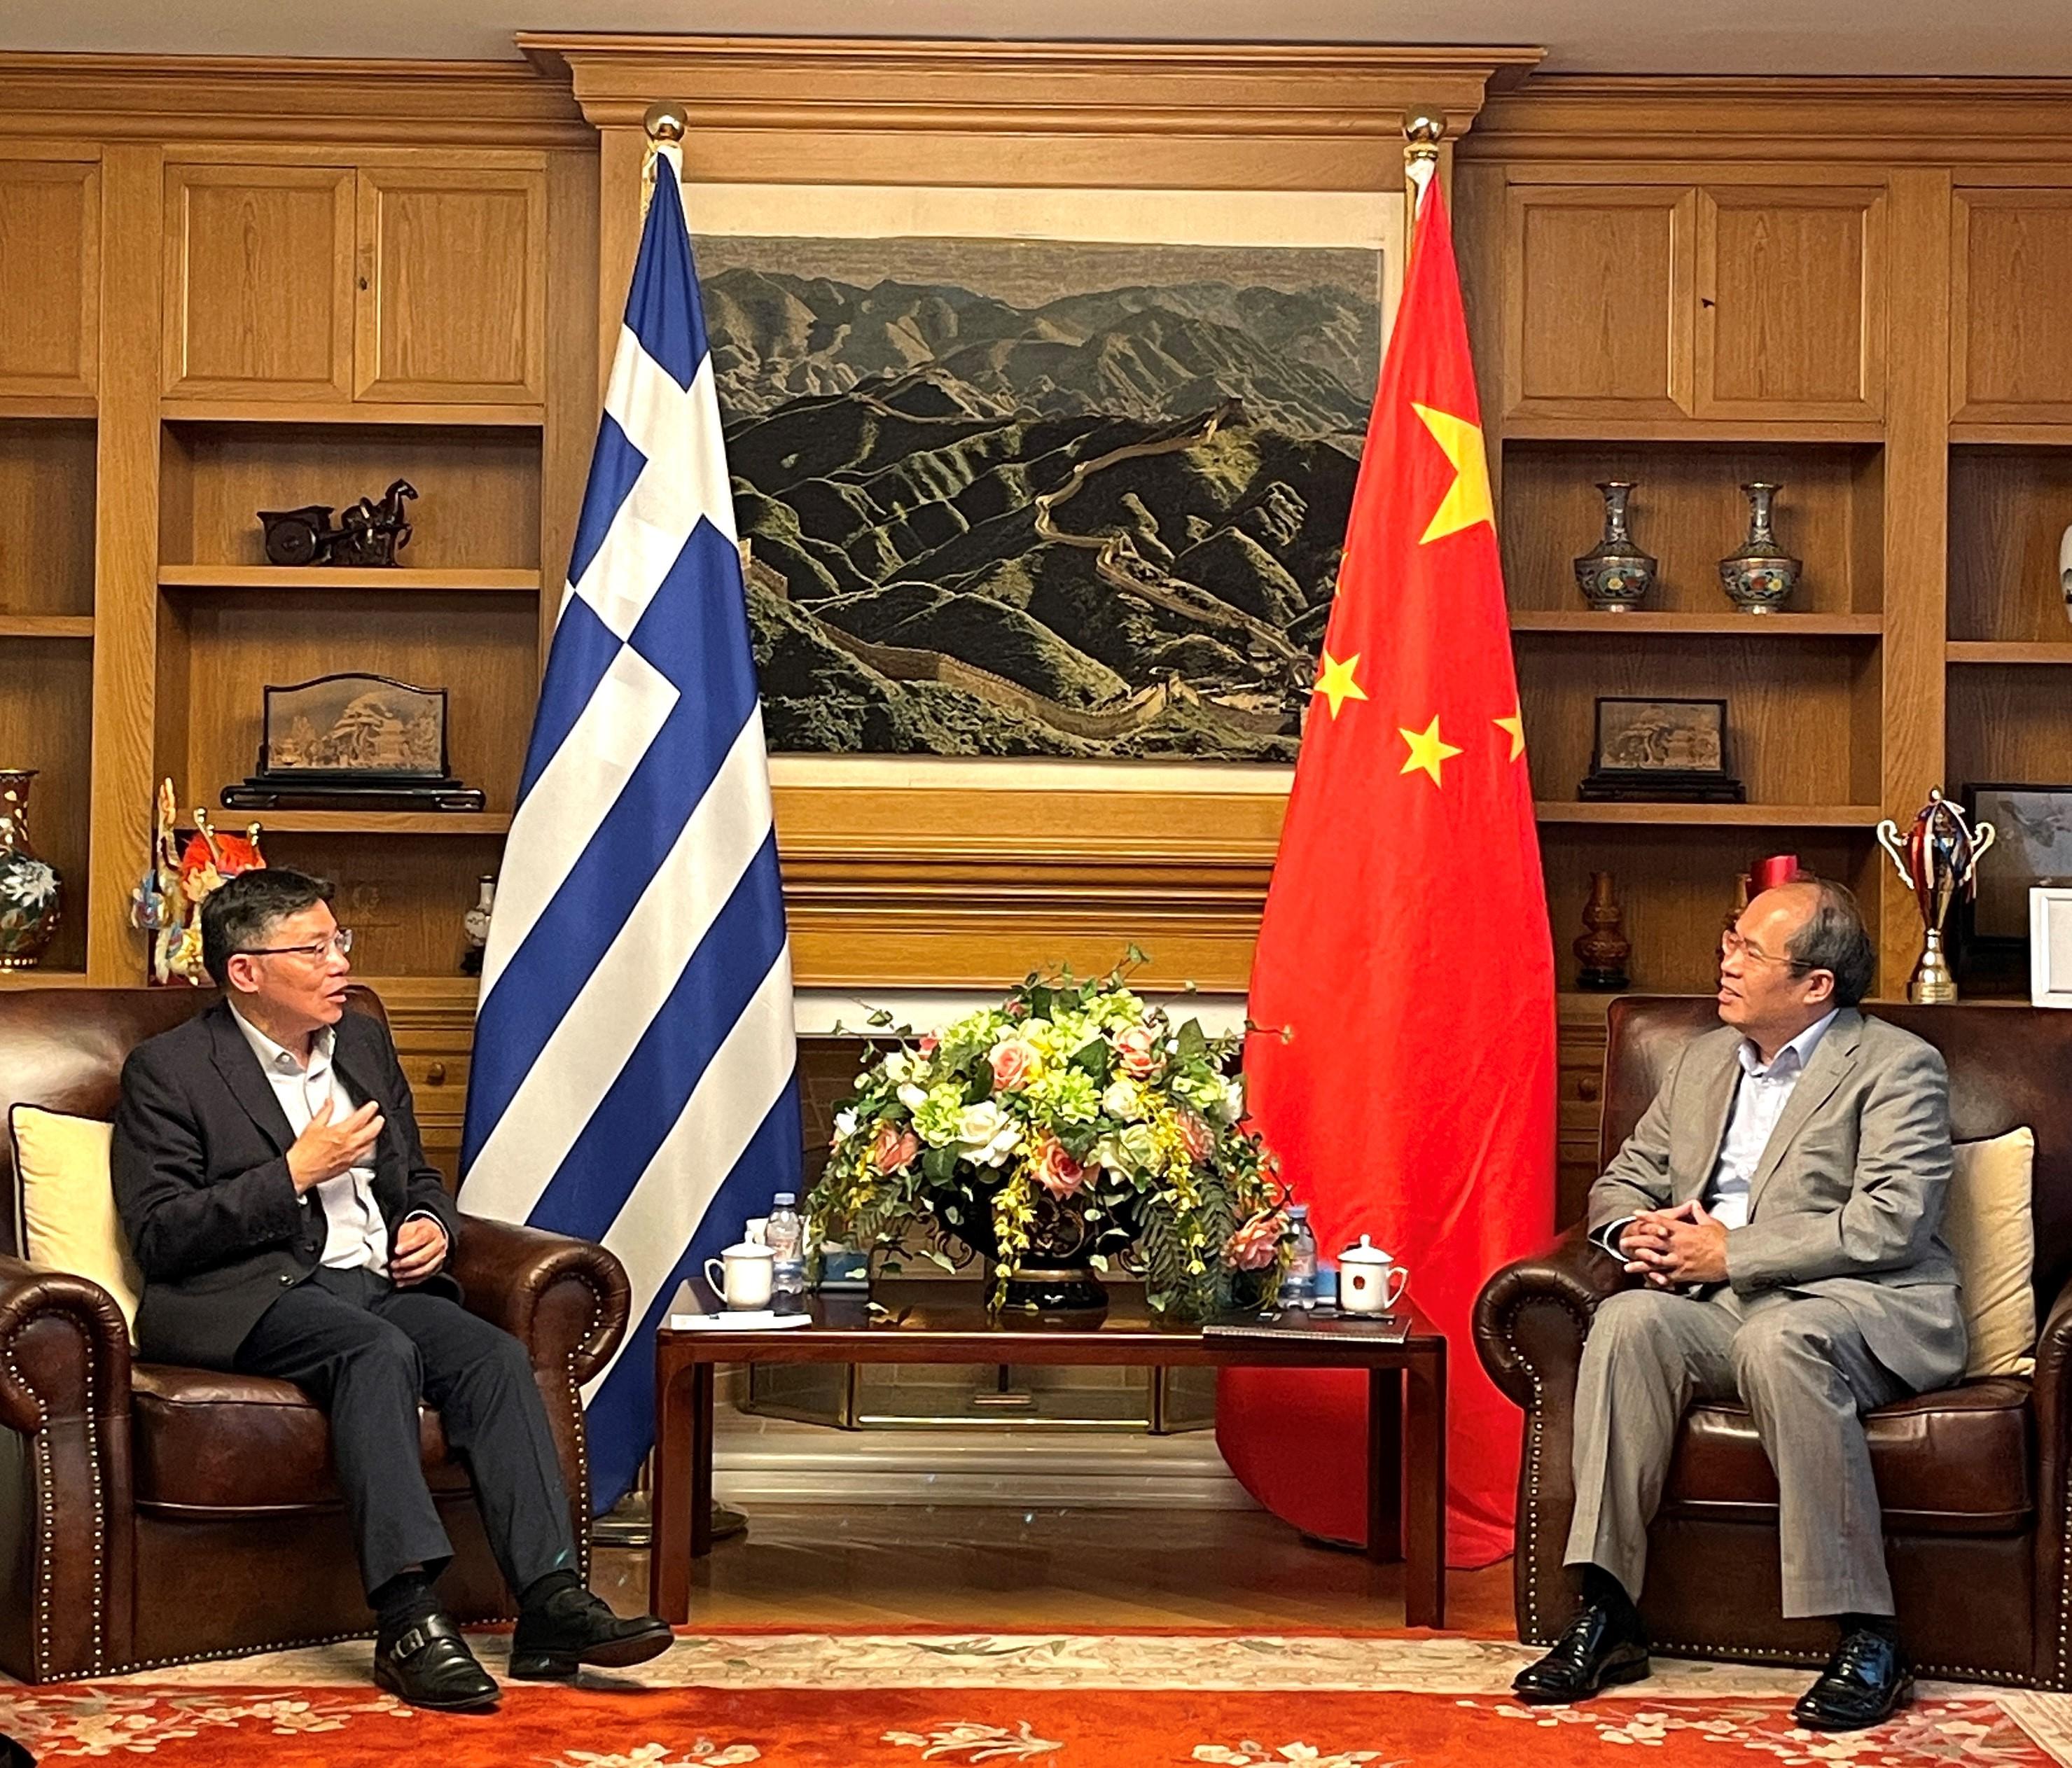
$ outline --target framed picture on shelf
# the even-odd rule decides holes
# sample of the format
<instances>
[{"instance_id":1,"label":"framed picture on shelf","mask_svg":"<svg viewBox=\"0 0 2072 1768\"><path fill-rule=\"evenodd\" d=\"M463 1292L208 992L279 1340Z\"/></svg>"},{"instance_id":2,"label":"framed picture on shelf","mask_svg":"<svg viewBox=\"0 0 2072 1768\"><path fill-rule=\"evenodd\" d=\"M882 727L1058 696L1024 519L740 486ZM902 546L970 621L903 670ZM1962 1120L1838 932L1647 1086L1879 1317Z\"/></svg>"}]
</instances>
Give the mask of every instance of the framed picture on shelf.
<instances>
[{"instance_id":1,"label":"framed picture on shelf","mask_svg":"<svg viewBox=\"0 0 2072 1768\"><path fill-rule=\"evenodd\" d=\"M1596 699L1591 771L1579 787L1579 796L1587 801L1738 803L1745 800L1745 787L1731 772L1726 701L1723 699L1678 699L1600 697Z\"/></svg>"},{"instance_id":2,"label":"framed picture on shelf","mask_svg":"<svg viewBox=\"0 0 2072 1768\"><path fill-rule=\"evenodd\" d=\"M2029 892L2031 965L2031 1001L2033 1005L2072 1009L2072 888L2037 887Z\"/></svg>"},{"instance_id":3,"label":"framed picture on shelf","mask_svg":"<svg viewBox=\"0 0 2072 1768\"><path fill-rule=\"evenodd\" d=\"M1975 829L1981 820L1993 825L1998 839L1978 867L1975 897L1970 905L1965 931L1967 945L1984 950L2009 951L2028 944L2031 932L2029 892L2037 886L2072 887L2072 785L1988 783L1967 785L1961 794L1967 815Z\"/></svg>"}]
</instances>

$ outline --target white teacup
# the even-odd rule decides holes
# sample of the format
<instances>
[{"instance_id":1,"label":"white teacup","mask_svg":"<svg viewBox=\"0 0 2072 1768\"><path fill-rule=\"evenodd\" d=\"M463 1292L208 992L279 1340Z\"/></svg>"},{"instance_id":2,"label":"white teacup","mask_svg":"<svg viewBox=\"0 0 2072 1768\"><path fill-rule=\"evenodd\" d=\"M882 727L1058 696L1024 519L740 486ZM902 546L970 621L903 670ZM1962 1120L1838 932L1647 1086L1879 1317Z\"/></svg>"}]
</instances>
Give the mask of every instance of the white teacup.
<instances>
[{"instance_id":1,"label":"white teacup","mask_svg":"<svg viewBox=\"0 0 2072 1768\"><path fill-rule=\"evenodd\" d=\"M1396 1264L1389 1252L1372 1246L1370 1237L1363 1234L1357 1245L1346 1248L1339 1256L1338 1305L1342 1314L1384 1314L1400 1300L1408 1280L1408 1269Z\"/></svg>"},{"instance_id":2,"label":"white teacup","mask_svg":"<svg viewBox=\"0 0 2072 1768\"><path fill-rule=\"evenodd\" d=\"M736 1310L762 1310L770 1307L773 1290L774 1252L768 1246L746 1241L725 1248L717 1258L709 1258L703 1267L709 1285L722 1297L727 1309Z\"/></svg>"}]
</instances>

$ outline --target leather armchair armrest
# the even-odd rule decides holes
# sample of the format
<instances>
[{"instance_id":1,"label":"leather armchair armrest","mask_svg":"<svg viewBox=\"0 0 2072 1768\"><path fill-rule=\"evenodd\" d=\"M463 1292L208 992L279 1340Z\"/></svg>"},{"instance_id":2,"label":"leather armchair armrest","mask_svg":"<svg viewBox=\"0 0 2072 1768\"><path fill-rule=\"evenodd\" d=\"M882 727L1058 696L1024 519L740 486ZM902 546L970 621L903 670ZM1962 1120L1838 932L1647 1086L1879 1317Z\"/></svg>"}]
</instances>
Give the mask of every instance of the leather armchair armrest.
<instances>
[{"instance_id":1,"label":"leather armchair armrest","mask_svg":"<svg viewBox=\"0 0 2072 1768\"><path fill-rule=\"evenodd\" d=\"M2069 1658L2062 1617L2072 1598L2072 1554L2068 1554L2068 1531L2072 1531L2072 1280L2068 1280L2046 1311L2036 1347L2032 1391L2037 1434L2037 1525L2035 1540L2035 1677L2039 1686L2062 1689L2072 1680L2072 1658Z\"/></svg>"},{"instance_id":2,"label":"leather armchair armrest","mask_svg":"<svg viewBox=\"0 0 2072 1768\"><path fill-rule=\"evenodd\" d=\"M630 1309L630 1287L623 1264L603 1246L522 1226L462 1214L451 1273L462 1285L469 1310L510 1332L526 1345L536 1367L566 1367L578 1385L604 1366L624 1335Z\"/></svg>"},{"instance_id":3,"label":"leather armchair armrest","mask_svg":"<svg viewBox=\"0 0 2072 1768\"><path fill-rule=\"evenodd\" d=\"M2047 1430L2061 1427L2067 1421L2067 1409L2072 1394L2066 1390L2072 1383L2072 1279L2067 1279L2044 1318L2036 1347L2033 1392L2040 1420Z\"/></svg>"},{"instance_id":4,"label":"leather armchair armrest","mask_svg":"<svg viewBox=\"0 0 2072 1768\"><path fill-rule=\"evenodd\" d=\"M1589 1241L1583 1225L1568 1229L1547 1252L1506 1266L1492 1275L1478 1297L1474 1315L1476 1348L1493 1382L1521 1408L1531 1411L1542 1398L1541 1388L1548 1376L1564 1371L1572 1385L1589 1322L1600 1301L1632 1281L1616 1260Z\"/></svg>"},{"instance_id":5,"label":"leather armchair armrest","mask_svg":"<svg viewBox=\"0 0 2072 1768\"><path fill-rule=\"evenodd\" d=\"M108 1673L130 1656L134 1566L130 1436L132 1355L127 1327L113 1299L97 1285L76 1275L34 1268L18 1258L0 1256L0 1668L25 1680L60 1680Z\"/></svg>"},{"instance_id":6,"label":"leather armchair armrest","mask_svg":"<svg viewBox=\"0 0 2072 1768\"><path fill-rule=\"evenodd\" d=\"M130 1401L131 1351L127 1327L114 1301L100 1286L81 1277L32 1268L20 1259L0 1255L0 1425L28 1435L66 1420L127 1418Z\"/></svg>"}]
</instances>

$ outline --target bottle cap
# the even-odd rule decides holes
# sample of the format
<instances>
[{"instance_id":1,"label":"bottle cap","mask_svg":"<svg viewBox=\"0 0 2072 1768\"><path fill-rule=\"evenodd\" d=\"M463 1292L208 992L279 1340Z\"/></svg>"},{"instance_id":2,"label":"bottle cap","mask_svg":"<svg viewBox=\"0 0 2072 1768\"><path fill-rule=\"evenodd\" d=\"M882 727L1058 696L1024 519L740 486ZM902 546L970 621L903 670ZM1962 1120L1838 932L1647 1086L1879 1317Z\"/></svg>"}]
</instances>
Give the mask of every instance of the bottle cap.
<instances>
[{"instance_id":1,"label":"bottle cap","mask_svg":"<svg viewBox=\"0 0 2072 1768\"><path fill-rule=\"evenodd\" d=\"M795 1194L789 1192L779 1192L775 1194L774 1207L792 1207L796 1203Z\"/></svg>"}]
</instances>

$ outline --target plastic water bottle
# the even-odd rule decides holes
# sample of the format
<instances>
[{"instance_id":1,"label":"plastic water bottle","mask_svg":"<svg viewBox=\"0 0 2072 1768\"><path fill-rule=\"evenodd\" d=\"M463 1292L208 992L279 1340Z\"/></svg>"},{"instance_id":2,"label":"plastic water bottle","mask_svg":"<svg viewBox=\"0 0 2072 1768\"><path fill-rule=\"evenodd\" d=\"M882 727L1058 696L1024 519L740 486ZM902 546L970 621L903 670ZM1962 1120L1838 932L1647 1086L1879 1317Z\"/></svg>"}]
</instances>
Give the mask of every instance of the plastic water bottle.
<instances>
[{"instance_id":1,"label":"plastic water bottle","mask_svg":"<svg viewBox=\"0 0 2072 1768\"><path fill-rule=\"evenodd\" d=\"M765 1239L773 1254L771 1308L776 1314L796 1313L804 1310L805 1276L804 1251L804 1224L796 1209L794 1193L777 1193L766 1226Z\"/></svg>"},{"instance_id":2,"label":"plastic water bottle","mask_svg":"<svg viewBox=\"0 0 2072 1768\"><path fill-rule=\"evenodd\" d=\"M1283 1275L1277 1299L1281 1307L1314 1308L1316 1303L1318 1247L1308 1219L1309 1209L1306 1204L1297 1203L1289 1206L1289 1233L1293 1249Z\"/></svg>"}]
</instances>

